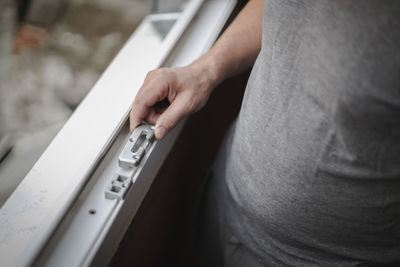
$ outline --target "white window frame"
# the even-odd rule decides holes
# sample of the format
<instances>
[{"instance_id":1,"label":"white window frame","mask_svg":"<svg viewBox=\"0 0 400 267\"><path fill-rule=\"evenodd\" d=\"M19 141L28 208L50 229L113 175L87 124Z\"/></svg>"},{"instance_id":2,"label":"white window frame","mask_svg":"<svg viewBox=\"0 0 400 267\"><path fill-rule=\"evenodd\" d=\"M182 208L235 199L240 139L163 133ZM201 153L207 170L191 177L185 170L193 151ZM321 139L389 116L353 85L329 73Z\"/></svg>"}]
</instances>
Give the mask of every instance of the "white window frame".
<instances>
[{"instance_id":1,"label":"white window frame","mask_svg":"<svg viewBox=\"0 0 400 267\"><path fill-rule=\"evenodd\" d=\"M137 175L136 181L124 201L111 201L104 205L104 183L109 182L107 172L116 162L116 158L127 138L127 120L132 101L137 93L148 71L163 66L180 66L188 64L207 50L216 39L236 3L236 0L190 0L179 18L163 41L160 46L150 49L143 40L142 30L153 17L147 16L58 134L14 192L0 210L0 257L2 266L55 266L87 266L96 261L96 266L106 265L109 261L145 195L159 168L170 150L182 127L183 122L164 140L154 145L151 155L151 160L147 158L142 170ZM99 216L88 216L87 209L94 206L110 210ZM110 238L110 233L114 233L114 239ZM94 224L99 225L96 229L92 228Z\"/></svg>"}]
</instances>

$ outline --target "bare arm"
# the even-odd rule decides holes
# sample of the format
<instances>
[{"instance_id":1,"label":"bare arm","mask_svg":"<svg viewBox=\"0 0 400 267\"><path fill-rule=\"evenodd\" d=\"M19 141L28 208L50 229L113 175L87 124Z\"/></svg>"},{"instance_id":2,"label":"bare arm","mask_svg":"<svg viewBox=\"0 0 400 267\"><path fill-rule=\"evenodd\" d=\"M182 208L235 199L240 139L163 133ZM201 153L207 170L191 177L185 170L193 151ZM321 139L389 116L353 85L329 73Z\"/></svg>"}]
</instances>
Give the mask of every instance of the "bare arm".
<instances>
[{"instance_id":1,"label":"bare arm","mask_svg":"<svg viewBox=\"0 0 400 267\"><path fill-rule=\"evenodd\" d=\"M223 80L250 67L254 62L261 48L262 6L264 0L251 0L219 39L210 51L188 66L180 68L165 68L149 72L133 103L130 119L130 127L131 131L144 120L156 125L155 136L160 139L175 126L182 117L200 110L206 103L214 87ZM168 99L170 105L165 109L159 109L156 104Z\"/></svg>"},{"instance_id":2,"label":"bare arm","mask_svg":"<svg viewBox=\"0 0 400 267\"><path fill-rule=\"evenodd\" d=\"M219 82L244 70L253 65L256 58L261 48L262 22L262 10L263 0L251 0L243 9L232 23L218 40L211 50L201 58L194 62L194 64L200 64L206 69L208 69L216 75L215 80Z\"/></svg>"}]
</instances>

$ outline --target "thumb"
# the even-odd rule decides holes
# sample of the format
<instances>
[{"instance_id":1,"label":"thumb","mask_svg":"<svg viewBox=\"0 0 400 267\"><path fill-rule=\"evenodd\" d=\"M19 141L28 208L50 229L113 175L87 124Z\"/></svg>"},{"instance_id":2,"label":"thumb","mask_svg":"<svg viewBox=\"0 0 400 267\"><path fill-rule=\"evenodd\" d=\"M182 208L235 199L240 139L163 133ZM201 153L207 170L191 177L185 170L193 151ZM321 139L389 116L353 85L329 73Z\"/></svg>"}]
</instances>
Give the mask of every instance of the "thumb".
<instances>
[{"instance_id":1,"label":"thumb","mask_svg":"<svg viewBox=\"0 0 400 267\"><path fill-rule=\"evenodd\" d=\"M179 121L183 117L189 114L190 110L189 109L188 101L186 101L184 97L180 97L178 96L165 111L161 114L156 123L155 128L155 135L157 139L162 139Z\"/></svg>"}]
</instances>

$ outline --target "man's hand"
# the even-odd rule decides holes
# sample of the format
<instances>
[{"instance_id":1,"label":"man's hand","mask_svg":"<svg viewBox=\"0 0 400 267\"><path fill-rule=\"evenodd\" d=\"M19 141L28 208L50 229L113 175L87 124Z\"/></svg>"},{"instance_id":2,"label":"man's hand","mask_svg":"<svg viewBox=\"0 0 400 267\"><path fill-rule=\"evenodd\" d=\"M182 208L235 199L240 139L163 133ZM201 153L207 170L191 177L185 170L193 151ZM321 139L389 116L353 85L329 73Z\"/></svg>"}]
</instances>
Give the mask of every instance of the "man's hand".
<instances>
[{"instance_id":1,"label":"man's hand","mask_svg":"<svg viewBox=\"0 0 400 267\"><path fill-rule=\"evenodd\" d=\"M261 48L261 40L262 10L263 0L251 0L219 39L210 51L189 66L181 68L160 69L150 72L147 76L133 103L130 119L130 127L131 131L144 120L156 125L155 134L157 139L163 138L177 123L183 117L197 111L203 107L207 101L213 88L221 81L252 66Z\"/></svg>"},{"instance_id":2,"label":"man's hand","mask_svg":"<svg viewBox=\"0 0 400 267\"><path fill-rule=\"evenodd\" d=\"M182 118L201 109L207 101L215 84L215 80L211 77L213 76L208 70L201 67L199 63L194 64L181 68L163 68L149 72L133 103L132 109L130 115L130 130L132 131L136 127L144 120L155 125L155 135L157 139L162 139L178 122Z\"/></svg>"}]
</instances>

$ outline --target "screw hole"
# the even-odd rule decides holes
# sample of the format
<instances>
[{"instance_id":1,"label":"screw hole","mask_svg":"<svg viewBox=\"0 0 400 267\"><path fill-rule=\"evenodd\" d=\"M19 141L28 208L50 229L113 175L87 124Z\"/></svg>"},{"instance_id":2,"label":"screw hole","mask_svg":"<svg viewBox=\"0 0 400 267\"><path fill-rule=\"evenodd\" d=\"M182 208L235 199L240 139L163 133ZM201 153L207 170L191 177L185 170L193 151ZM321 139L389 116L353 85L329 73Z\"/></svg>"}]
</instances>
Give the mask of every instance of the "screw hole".
<instances>
[{"instance_id":1,"label":"screw hole","mask_svg":"<svg viewBox=\"0 0 400 267\"><path fill-rule=\"evenodd\" d=\"M89 212L89 214L93 215L96 214L96 210L94 209L90 209Z\"/></svg>"}]
</instances>

